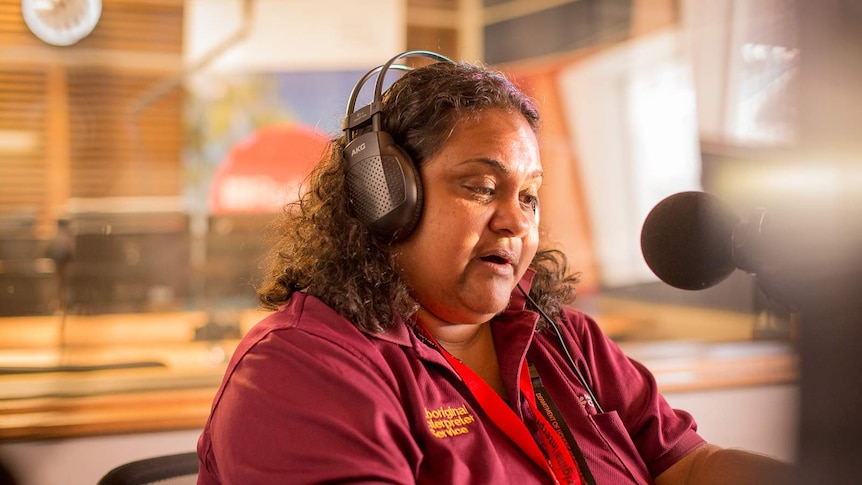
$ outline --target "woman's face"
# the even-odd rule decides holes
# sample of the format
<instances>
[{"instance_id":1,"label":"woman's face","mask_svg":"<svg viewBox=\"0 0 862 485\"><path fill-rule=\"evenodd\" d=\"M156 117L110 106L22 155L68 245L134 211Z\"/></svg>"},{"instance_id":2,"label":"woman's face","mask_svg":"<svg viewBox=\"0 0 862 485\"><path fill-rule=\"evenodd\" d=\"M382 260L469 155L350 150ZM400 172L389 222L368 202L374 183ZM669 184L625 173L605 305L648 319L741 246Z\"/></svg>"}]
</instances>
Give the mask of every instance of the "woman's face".
<instances>
[{"instance_id":1,"label":"woman's face","mask_svg":"<svg viewBox=\"0 0 862 485\"><path fill-rule=\"evenodd\" d=\"M472 324L485 322L506 308L512 291L527 269L538 247L538 191L542 181L542 169L536 136L526 119L519 113L495 109L484 111L479 116L460 120L441 149L421 167L424 196L422 217L414 233L396 246L397 264L421 307L419 316L434 317L448 323Z\"/></svg>"}]
</instances>

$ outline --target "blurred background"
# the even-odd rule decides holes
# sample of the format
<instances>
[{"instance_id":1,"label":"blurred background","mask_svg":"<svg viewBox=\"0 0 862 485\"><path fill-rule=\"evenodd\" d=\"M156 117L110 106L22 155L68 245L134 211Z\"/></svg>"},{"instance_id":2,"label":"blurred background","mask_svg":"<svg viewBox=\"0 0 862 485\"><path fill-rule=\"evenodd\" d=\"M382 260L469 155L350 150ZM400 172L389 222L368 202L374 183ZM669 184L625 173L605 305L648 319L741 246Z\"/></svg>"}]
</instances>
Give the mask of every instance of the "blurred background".
<instances>
[{"instance_id":1,"label":"blurred background","mask_svg":"<svg viewBox=\"0 0 862 485\"><path fill-rule=\"evenodd\" d=\"M679 290L659 281L643 261L639 234L648 212L666 196L691 189L716 194L743 222L758 208L803 227L790 237L805 240L810 233L855 231L862 184L860 165L862 38L856 31L862 8L849 1L737 0L53 0L0 0L0 461L21 484L92 484L111 467L136 458L192 450L236 340L262 317L254 298L273 219L300 192L302 179L339 130L351 89L362 74L404 50L423 49L501 69L538 101L543 120L540 138L546 181L541 192L544 240L564 250L583 277L576 306L594 315L606 332L653 372L671 404L694 413L704 437L720 445L746 448L797 462L806 425L801 409L799 343L806 330L794 301L776 297L742 270L704 291ZM849 233L837 248L857 254L856 233ZM812 238L793 258L819 252L820 239ZM837 338L859 335L832 317ZM843 254L830 253L829 264L843 265ZM360 103L371 101L368 88L360 93ZM847 405L862 403L853 393Z\"/></svg>"}]
</instances>

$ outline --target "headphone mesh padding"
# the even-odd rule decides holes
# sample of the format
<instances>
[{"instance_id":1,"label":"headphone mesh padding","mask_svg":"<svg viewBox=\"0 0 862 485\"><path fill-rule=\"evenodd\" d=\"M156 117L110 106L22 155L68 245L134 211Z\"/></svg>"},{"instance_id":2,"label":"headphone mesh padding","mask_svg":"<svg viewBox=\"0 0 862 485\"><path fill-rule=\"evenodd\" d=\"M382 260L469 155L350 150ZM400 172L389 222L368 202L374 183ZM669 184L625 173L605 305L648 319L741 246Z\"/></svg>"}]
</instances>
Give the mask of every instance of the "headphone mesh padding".
<instances>
[{"instance_id":1,"label":"headphone mesh padding","mask_svg":"<svg viewBox=\"0 0 862 485\"><path fill-rule=\"evenodd\" d=\"M392 156L372 156L353 166L347 175L347 180L357 217L365 223L372 223L380 219L402 204L406 200L404 177L403 171L396 158Z\"/></svg>"}]
</instances>

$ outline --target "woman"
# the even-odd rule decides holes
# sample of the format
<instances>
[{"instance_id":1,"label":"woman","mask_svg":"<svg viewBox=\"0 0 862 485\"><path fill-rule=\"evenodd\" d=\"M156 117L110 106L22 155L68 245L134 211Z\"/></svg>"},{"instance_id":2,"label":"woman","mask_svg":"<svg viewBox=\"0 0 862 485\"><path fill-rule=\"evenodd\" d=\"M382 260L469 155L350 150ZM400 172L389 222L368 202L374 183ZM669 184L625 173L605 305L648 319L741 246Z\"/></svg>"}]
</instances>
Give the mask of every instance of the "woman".
<instances>
[{"instance_id":1,"label":"woman","mask_svg":"<svg viewBox=\"0 0 862 485\"><path fill-rule=\"evenodd\" d=\"M574 301L576 277L569 273L561 253L540 248L538 194L543 175L538 145L538 114L532 101L499 73L477 66L443 61L407 72L386 91L371 129L388 133L417 168L421 193L416 226L383 237L356 218L355 190L346 184L344 146L356 136L349 122L345 135L332 141L329 156L312 175L308 192L285 212L269 278L258 294L263 304L276 312L251 329L235 352L199 443L200 484L331 483L419 483L450 484L501 483L771 483L756 475L770 461L742 453L730 453L704 443L690 415L668 407L647 369L627 359L590 318L564 305Z\"/></svg>"}]
</instances>

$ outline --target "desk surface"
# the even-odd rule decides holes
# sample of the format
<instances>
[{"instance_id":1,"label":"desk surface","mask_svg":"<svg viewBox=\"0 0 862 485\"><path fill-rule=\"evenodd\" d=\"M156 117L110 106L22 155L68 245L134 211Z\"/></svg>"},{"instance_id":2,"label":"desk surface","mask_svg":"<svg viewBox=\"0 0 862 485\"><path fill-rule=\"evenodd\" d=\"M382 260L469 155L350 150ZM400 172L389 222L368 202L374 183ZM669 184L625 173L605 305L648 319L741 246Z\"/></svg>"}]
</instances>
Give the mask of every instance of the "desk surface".
<instances>
[{"instance_id":1,"label":"desk surface","mask_svg":"<svg viewBox=\"0 0 862 485\"><path fill-rule=\"evenodd\" d=\"M0 441L15 441L106 434L201 428L207 418L214 394L221 381L228 358L237 344L236 340L213 342L190 342L187 333L174 330L176 337L166 342L137 338L138 343L124 343L80 345L68 349L60 355L56 351L31 347L0 349L0 367L23 366L79 365L94 366L94 370L0 374ZM790 343L763 341L711 342L701 341L621 342L622 349L631 357L644 363L654 373L662 392L680 392L729 387L779 384L794 382L797 376L797 357ZM134 363L161 362L160 366L146 365L137 368ZM119 368L110 368L115 363L130 364ZM149 314L146 319L159 317ZM192 323L200 321L196 315Z\"/></svg>"}]
</instances>

